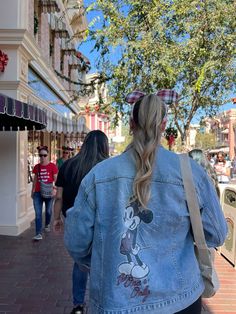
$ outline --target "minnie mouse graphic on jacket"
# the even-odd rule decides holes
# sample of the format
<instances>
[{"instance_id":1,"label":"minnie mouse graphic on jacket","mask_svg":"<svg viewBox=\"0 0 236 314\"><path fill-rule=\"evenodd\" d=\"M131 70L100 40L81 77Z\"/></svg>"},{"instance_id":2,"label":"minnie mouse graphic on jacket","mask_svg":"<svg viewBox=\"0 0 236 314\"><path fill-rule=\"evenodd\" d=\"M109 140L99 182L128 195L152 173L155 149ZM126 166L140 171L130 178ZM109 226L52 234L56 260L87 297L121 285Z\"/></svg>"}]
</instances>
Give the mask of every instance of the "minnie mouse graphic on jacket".
<instances>
[{"instance_id":1,"label":"minnie mouse graphic on jacket","mask_svg":"<svg viewBox=\"0 0 236 314\"><path fill-rule=\"evenodd\" d=\"M136 197L131 197L129 203L126 207L124 214L124 224L127 229L123 235L121 240L120 249L120 253L126 256L127 260L119 265L119 271L121 274L130 275L135 278L139 279L143 278L147 276L149 272L149 267L140 259L139 254L141 249L137 241L138 226L142 223L150 223L153 219L153 215L152 211L147 209L141 210L139 202L134 198Z\"/></svg>"}]
</instances>

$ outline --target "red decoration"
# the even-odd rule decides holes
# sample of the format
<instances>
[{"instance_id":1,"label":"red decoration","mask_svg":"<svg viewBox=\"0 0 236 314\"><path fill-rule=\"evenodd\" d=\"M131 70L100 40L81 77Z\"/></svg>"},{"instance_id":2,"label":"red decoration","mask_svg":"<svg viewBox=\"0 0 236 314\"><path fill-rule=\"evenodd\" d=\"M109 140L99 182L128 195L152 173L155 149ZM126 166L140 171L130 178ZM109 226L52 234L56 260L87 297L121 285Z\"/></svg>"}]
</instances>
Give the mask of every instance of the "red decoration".
<instances>
[{"instance_id":1,"label":"red decoration","mask_svg":"<svg viewBox=\"0 0 236 314\"><path fill-rule=\"evenodd\" d=\"M175 139L177 138L178 134L177 130L173 127L168 127L165 131L165 137L168 143L169 149L170 151L172 148L172 147L175 143Z\"/></svg>"},{"instance_id":2,"label":"red decoration","mask_svg":"<svg viewBox=\"0 0 236 314\"><path fill-rule=\"evenodd\" d=\"M171 148L174 144L175 143L175 139L174 135L170 135L167 141L168 141L169 150L170 148L171 150Z\"/></svg>"},{"instance_id":3,"label":"red decoration","mask_svg":"<svg viewBox=\"0 0 236 314\"><path fill-rule=\"evenodd\" d=\"M4 72L5 71L5 67L7 66L9 58L8 58L7 54L6 54L0 50L0 72Z\"/></svg>"},{"instance_id":4,"label":"red decoration","mask_svg":"<svg viewBox=\"0 0 236 314\"><path fill-rule=\"evenodd\" d=\"M94 111L99 111L100 108L99 104L95 104L94 109L96 110Z\"/></svg>"}]
</instances>

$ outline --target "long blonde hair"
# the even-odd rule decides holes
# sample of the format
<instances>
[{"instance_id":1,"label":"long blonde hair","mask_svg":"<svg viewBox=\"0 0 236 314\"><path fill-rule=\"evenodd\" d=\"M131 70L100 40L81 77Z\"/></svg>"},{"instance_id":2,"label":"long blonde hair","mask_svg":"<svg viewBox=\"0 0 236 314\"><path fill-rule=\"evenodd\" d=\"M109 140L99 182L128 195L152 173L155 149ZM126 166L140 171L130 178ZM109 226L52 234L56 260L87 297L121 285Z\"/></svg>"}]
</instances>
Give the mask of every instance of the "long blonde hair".
<instances>
[{"instance_id":1,"label":"long blonde hair","mask_svg":"<svg viewBox=\"0 0 236 314\"><path fill-rule=\"evenodd\" d=\"M143 208L147 208L147 204L150 198L151 193L150 188L152 174L155 157L156 149L161 140L162 128L162 122L166 114L167 109L165 105L157 95L151 94L145 96L134 104L133 113L131 124L133 124L133 139L130 145L133 149L136 166L136 170L137 170L133 185L133 192L137 199L139 201Z\"/></svg>"}]
</instances>

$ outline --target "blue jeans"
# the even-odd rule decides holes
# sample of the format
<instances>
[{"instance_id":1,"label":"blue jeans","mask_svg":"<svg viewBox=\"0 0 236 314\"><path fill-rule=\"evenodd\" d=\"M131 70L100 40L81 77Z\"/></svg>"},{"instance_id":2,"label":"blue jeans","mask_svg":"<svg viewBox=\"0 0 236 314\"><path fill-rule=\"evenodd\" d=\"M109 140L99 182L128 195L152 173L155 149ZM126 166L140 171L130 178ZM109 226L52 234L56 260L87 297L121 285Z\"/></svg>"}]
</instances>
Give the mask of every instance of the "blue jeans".
<instances>
[{"instance_id":1,"label":"blue jeans","mask_svg":"<svg viewBox=\"0 0 236 314\"><path fill-rule=\"evenodd\" d=\"M88 276L88 272L81 271L77 263L74 263L72 277L72 281L73 285L72 289L73 295L73 302L74 306L80 305L84 303L84 299L85 295L87 280Z\"/></svg>"},{"instance_id":2,"label":"blue jeans","mask_svg":"<svg viewBox=\"0 0 236 314\"><path fill-rule=\"evenodd\" d=\"M43 201L45 204L45 225L49 225L50 224L52 212L53 198L42 198L41 193L39 192L35 192L33 196L33 202L35 213L35 218L36 234L41 234L42 232L42 217Z\"/></svg>"}]
</instances>

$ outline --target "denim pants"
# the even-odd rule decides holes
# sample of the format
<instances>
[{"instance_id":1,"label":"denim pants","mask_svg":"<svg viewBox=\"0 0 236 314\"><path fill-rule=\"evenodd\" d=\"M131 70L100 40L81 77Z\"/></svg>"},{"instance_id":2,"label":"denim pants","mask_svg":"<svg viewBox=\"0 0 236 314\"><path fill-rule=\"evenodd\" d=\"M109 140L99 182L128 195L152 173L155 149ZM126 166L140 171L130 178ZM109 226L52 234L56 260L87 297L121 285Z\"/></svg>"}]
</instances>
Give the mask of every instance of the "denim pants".
<instances>
[{"instance_id":1,"label":"denim pants","mask_svg":"<svg viewBox=\"0 0 236 314\"><path fill-rule=\"evenodd\" d=\"M80 305L84 303L84 299L85 295L87 280L88 276L88 272L82 271L80 269L77 263L74 263L72 275L72 281L73 285L72 289L73 295L73 302L74 306Z\"/></svg>"},{"instance_id":2,"label":"denim pants","mask_svg":"<svg viewBox=\"0 0 236 314\"><path fill-rule=\"evenodd\" d=\"M35 213L35 218L36 234L41 234L42 232L42 219L43 201L45 204L45 225L49 225L50 224L52 212L53 198L42 198L41 193L39 192L35 192L33 196L33 202Z\"/></svg>"}]
</instances>

